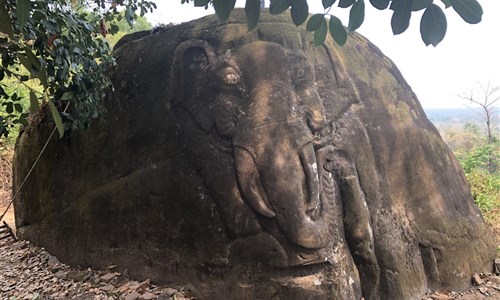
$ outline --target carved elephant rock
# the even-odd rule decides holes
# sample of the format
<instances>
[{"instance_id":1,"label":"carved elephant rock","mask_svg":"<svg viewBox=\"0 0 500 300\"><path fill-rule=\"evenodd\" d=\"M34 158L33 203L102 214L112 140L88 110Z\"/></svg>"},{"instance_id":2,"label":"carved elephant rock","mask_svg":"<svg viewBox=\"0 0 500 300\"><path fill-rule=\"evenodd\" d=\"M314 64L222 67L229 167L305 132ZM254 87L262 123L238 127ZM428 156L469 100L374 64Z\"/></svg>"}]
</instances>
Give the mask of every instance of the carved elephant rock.
<instances>
[{"instance_id":1,"label":"carved elephant rock","mask_svg":"<svg viewBox=\"0 0 500 300\"><path fill-rule=\"evenodd\" d=\"M30 126L20 135L16 152L14 189L20 191L16 206L17 226L22 237L43 245L63 261L78 265L104 267L113 264L139 278L188 283L198 297L248 298L337 299L418 299L429 288L467 289L472 273L489 270L494 254L492 240L473 200L457 161L426 117L414 94L392 62L364 38L354 33L342 49L329 40L322 46L314 47L309 33L295 27L287 17L264 14L257 29L248 33L243 12L236 10L228 22L220 25L214 16L126 39L115 51L117 66L110 72L115 88L106 101L107 114L88 129L50 142L46 153L23 189L19 186L50 132L50 119Z\"/></svg>"}]
</instances>

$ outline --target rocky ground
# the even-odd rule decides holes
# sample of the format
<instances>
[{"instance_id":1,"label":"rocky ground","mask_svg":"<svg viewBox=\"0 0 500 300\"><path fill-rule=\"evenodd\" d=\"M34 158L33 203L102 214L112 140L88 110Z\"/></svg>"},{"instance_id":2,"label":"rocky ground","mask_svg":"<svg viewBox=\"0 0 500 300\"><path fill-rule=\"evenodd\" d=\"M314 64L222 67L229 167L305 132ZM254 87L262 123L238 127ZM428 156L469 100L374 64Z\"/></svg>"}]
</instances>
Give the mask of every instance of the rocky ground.
<instances>
[{"instance_id":1,"label":"rocky ground","mask_svg":"<svg viewBox=\"0 0 500 300\"><path fill-rule=\"evenodd\" d=\"M61 263L57 259L42 248L36 247L25 241L15 241L9 239L0 242L0 299L16 300L59 299L123 299L127 300L172 299L180 300L192 298L182 286L158 286L153 284L148 280L142 282L134 281L125 274L114 272L112 266L107 270L75 269Z\"/></svg>"},{"instance_id":2,"label":"rocky ground","mask_svg":"<svg viewBox=\"0 0 500 300\"><path fill-rule=\"evenodd\" d=\"M0 241L0 299L16 300L59 299L123 299L127 300L170 299L182 300L187 299L194 299L187 290L180 286L162 286L154 285L148 280L142 282L134 281L125 274L115 272L112 265L106 270L76 269L63 264L56 258L42 248L36 247L26 241L15 241L11 239ZM500 277L492 274L477 274L471 279L474 284L470 290L461 293L450 291L430 291L421 300L441 300L460 299L464 300L487 299L500 299Z\"/></svg>"}]
</instances>

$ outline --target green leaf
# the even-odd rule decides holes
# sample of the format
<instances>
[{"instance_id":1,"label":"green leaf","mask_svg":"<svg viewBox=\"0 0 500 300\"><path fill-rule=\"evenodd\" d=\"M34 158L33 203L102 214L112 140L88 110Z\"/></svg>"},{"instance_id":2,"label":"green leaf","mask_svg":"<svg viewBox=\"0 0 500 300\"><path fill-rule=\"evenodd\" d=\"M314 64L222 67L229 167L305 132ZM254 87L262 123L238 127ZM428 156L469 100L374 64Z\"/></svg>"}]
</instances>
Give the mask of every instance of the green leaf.
<instances>
[{"instance_id":1,"label":"green leaf","mask_svg":"<svg viewBox=\"0 0 500 300\"><path fill-rule=\"evenodd\" d=\"M72 92L66 92L61 96L60 100L70 100L74 98L74 93Z\"/></svg>"},{"instance_id":2,"label":"green leaf","mask_svg":"<svg viewBox=\"0 0 500 300\"><path fill-rule=\"evenodd\" d=\"M320 27L325 19L324 14L316 14L309 18L309 19L306 26L306 30L309 31L314 31Z\"/></svg>"},{"instance_id":3,"label":"green leaf","mask_svg":"<svg viewBox=\"0 0 500 300\"><path fill-rule=\"evenodd\" d=\"M31 73L33 73L32 69L33 69L30 61L25 55L18 53L17 52L17 57L22 65Z\"/></svg>"},{"instance_id":4,"label":"green leaf","mask_svg":"<svg viewBox=\"0 0 500 300\"><path fill-rule=\"evenodd\" d=\"M3 105L7 106L6 107L6 112L9 114L13 113L13 102L9 102Z\"/></svg>"},{"instance_id":5,"label":"green leaf","mask_svg":"<svg viewBox=\"0 0 500 300\"><path fill-rule=\"evenodd\" d=\"M432 2L432 0L413 0L412 5L411 11L418 11L427 8Z\"/></svg>"},{"instance_id":6,"label":"green leaf","mask_svg":"<svg viewBox=\"0 0 500 300\"><path fill-rule=\"evenodd\" d=\"M440 0L445 4L445 8L449 8L452 4L451 5L451 0Z\"/></svg>"},{"instance_id":7,"label":"green leaf","mask_svg":"<svg viewBox=\"0 0 500 300\"><path fill-rule=\"evenodd\" d=\"M23 108L21 104L17 103L13 105L15 106L14 107L16 111L16 112L21 113L23 110Z\"/></svg>"},{"instance_id":8,"label":"green leaf","mask_svg":"<svg viewBox=\"0 0 500 300\"><path fill-rule=\"evenodd\" d=\"M306 20L308 16L308 5L306 0L292 0L291 13L292 20L295 25L298 26L304 23Z\"/></svg>"},{"instance_id":9,"label":"green leaf","mask_svg":"<svg viewBox=\"0 0 500 300\"><path fill-rule=\"evenodd\" d=\"M16 10L17 20L21 28L22 29L28 20L31 8L31 4L30 0L17 0L17 5Z\"/></svg>"},{"instance_id":10,"label":"green leaf","mask_svg":"<svg viewBox=\"0 0 500 300\"><path fill-rule=\"evenodd\" d=\"M51 112L51 114L55 123L56 126L59 133L59 138L62 138L64 135L64 128L61 117L57 109L54 104L50 99L48 102Z\"/></svg>"},{"instance_id":11,"label":"green leaf","mask_svg":"<svg viewBox=\"0 0 500 300\"><path fill-rule=\"evenodd\" d=\"M346 8L349 7L354 4L355 0L340 0L338 6L342 8Z\"/></svg>"},{"instance_id":12,"label":"green leaf","mask_svg":"<svg viewBox=\"0 0 500 300\"><path fill-rule=\"evenodd\" d=\"M271 14L280 14L286 10L291 6L291 0L271 0L269 10Z\"/></svg>"},{"instance_id":13,"label":"green leaf","mask_svg":"<svg viewBox=\"0 0 500 300\"><path fill-rule=\"evenodd\" d=\"M33 113L37 112L39 110L39 106L38 99L34 92L32 91L30 91L30 112Z\"/></svg>"},{"instance_id":14,"label":"green leaf","mask_svg":"<svg viewBox=\"0 0 500 300\"><path fill-rule=\"evenodd\" d=\"M482 18L483 11L481 5L475 0L450 0L453 8L462 18L465 21L470 24L476 24L480 22Z\"/></svg>"},{"instance_id":15,"label":"green leaf","mask_svg":"<svg viewBox=\"0 0 500 300\"><path fill-rule=\"evenodd\" d=\"M392 30L395 35L402 33L408 28L411 16L411 9L412 1L403 0L399 0L397 3L393 1L391 7L394 11L391 20L391 24Z\"/></svg>"},{"instance_id":16,"label":"green leaf","mask_svg":"<svg viewBox=\"0 0 500 300\"><path fill-rule=\"evenodd\" d=\"M434 4L430 4L427 8L422 16L420 26L420 30L422 39L426 45L432 44L434 47L441 42L444 37L446 33L447 28L447 24L446 17L444 13L441 8Z\"/></svg>"},{"instance_id":17,"label":"green leaf","mask_svg":"<svg viewBox=\"0 0 500 300\"><path fill-rule=\"evenodd\" d=\"M317 46L322 45L326 38L328 27L326 19L323 17L321 20L320 25L314 32L314 37L313 42L314 40L314 45Z\"/></svg>"},{"instance_id":18,"label":"green leaf","mask_svg":"<svg viewBox=\"0 0 500 300\"><path fill-rule=\"evenodd\" d=\"M382 10L386 9L389 5L389 0L370 0L370 2L372 5L374 7L380 10Z\"/></svg>"},{"instance_id":19,"label":"green leaf","mask_svg":"<svg viewBox=\"0 0 500 300\"><path fill-rule=\"evenodd\" d=\"M236 0L213 0L213 3L214 9L220 21L226 21L228 18L235 5Z\"/></svg>"},{"instance_id":20,"label":"green leaf","mask_svg":"<svg viewBox=\"0 0 500 300\"><path fill-rule=\"evenodd\" d=\"M13 37L13 32L12 21L10 16L6 7L2 4L1 6L0 4L0 32L4 33L10 36L11 37Z\"/></svg>"},{"instance_id":21,"label":"green leaf","mask_svg":"<svg viewBox=\"0 0 500 300\"><path fill-rule=\"evenodd\" d=\"M343 46L344 45L347 39L347 33L340 19L332 15L330 18L329 27L330 33L333 38L336 42L338 45Z\"/></svg>"},{"instance_id":22,"label":"green leaf","mask_svg":"<svg viewBox=\"0 0 500 300\"><path fill-rule=\"evenodd\" d=\"M197 7L203 7L207 5L208 5L208 4L210 0L194 0L194 6Z\"/></svg>"},{"instance_id":23,"label":"green leaf","mask_svg":"<svg viewBox=\"0 0 500 300\"><path fill-rule=\"evenodd\" d=\"M31 63L33 71L36 73L40 71L41 67L41 64L39 59L38 58L32 51L29 47L30 46L26 46L24 49L27 57Z\"/></svg>"},{"instance_id":24,"label":"green leaf","mask_svg":"<svg viewBox=\"0 0 500 300\"><path fill-rule=\"evenodd\" d=\"M48 88L48 78L46 68L45 64L44 66L43 64L38 74L38 78L42 84L44 88Z\"/></svg>"},{"instance_id":25,"label":"green leaf","mask_svg":"<svg viewBox=\"0 0 500 300\"><path fill-rule=\"evenodd\" d=\"M245 9L245 11L247 19L248 30L250 31L254 29L257 25L259 20L260 14L260 0L246 0Z\"/></svg>"},{"instance_id":26,"label":"green leaf","mask_svg":"<svg viewBox=\"0 0 500 300\"><path fill-rule=\"evenodd\" d=\"M326 9L330 7L334 4L336 0L322 0L322 2L324 9Z\"/></svg>"},{"instance_id":27,"label":"green leaf","mask_svg":"<svg viewBox=\"0 0 500 300\"><path fill-rule=\"evenodd\" d=\"M365 14L365 7L364 0L357 0L352 6L350 10L348 29L350 31L354 31L360 27L364 20Z\"/></svg>"}]
</instances>

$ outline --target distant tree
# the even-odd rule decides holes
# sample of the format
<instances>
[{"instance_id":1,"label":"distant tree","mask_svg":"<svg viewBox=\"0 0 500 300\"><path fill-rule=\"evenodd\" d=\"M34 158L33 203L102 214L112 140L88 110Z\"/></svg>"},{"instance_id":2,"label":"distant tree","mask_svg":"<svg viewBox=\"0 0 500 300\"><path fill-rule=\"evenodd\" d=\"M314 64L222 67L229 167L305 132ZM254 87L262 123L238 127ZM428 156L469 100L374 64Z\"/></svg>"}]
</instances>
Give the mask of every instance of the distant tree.
<instances>
[{"instance_id":1,"label":"distant tree","mask_svg":"<svg viewBox=\"0 0 500 300\"><path fill-rule=\"evenodd\" d=\"M126 20L124 16L124 12L121 12L122 18L115 21L109 26L118 26L118 31L106 36L105 40L109 43L110 48L113 48L116 43L125 35L134 32L138 31L151 30L154 26L143 16L138 16L130 23Z\"/></svg>"},{"instance_id":2,"label":"distant tree","mask_svg":"<svg viewBox=\"0 0 500 300\"><path fill-rule=\"evenodd\" d=\"M495 172L497 163L498 149L497 145L499 141L499 123L498 125L499 117L499 111L498 102L500 99L500 86L491 85L491 81L484 85L479 83L473 88L459 96L460 98L465 100L470 104L481 107L481 116L485 126L485 137L487 142L482 151L484 155L487 155L488 159L488 169L490 173Z\"/></svg>"},{"instance_id":3,"label":"distant tree","mask_svg":"<svg viewBox=\"0 0 500 300\"><path fill-rule=\"evenodd\" d=\"M499 108L497 103L500 99L500 86L492 86L491 82L488 82L485 86L479 83L473 88L466 92L459 95L460 98L465 100L469 103L480 107L482 111L482 118L485 123L486 136L488 144L492 144L499 137L495 133L498 129L498 120Z\"/></svg>"}]
</instances>

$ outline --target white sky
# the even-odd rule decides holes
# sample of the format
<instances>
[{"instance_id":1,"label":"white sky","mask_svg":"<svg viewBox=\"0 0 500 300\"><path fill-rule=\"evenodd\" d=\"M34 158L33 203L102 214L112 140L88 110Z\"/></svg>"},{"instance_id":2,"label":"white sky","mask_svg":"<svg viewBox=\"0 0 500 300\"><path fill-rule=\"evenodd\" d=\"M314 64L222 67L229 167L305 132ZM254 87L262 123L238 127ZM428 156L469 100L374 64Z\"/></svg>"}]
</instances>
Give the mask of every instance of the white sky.
<instances>
[{"instance_id":1,"label":"white sky","mask_svg":"<svg viewBox=\"0 0 500 300\"><path fill-rule=\"evenodd\" d=\"M500 85L500 0L478 0L482 6L484 12L482 21L478 24L472 25L465 22L455 13L451 7L445 10L448 22L448 29L444 40L435 48L431 46L426 47L420 38L419 27L422 11L413 13L409 29L401 35L393 36L390 24L391 10L381 11L374 9L367 0L365 21L358 31L381 49L383 53L393 60L418 97L424 108L464 107L464 101L457 97L458 94L468 91L479 82L486 85L488 81L495 85ZM192 8L192 3L180 5L181 0L156 0L158 8L155 12L146 16L154 25L158 24L179 23L191 20L214 12L203 8ZM324 12L320 0L308 0L310 13ZM348 9L334 7L331 12L342 19L347 26ZM237 0L237 6L244 7L245 0ZM433 1L443 8L441 1Z\"/></svg>"}]
</instances>

